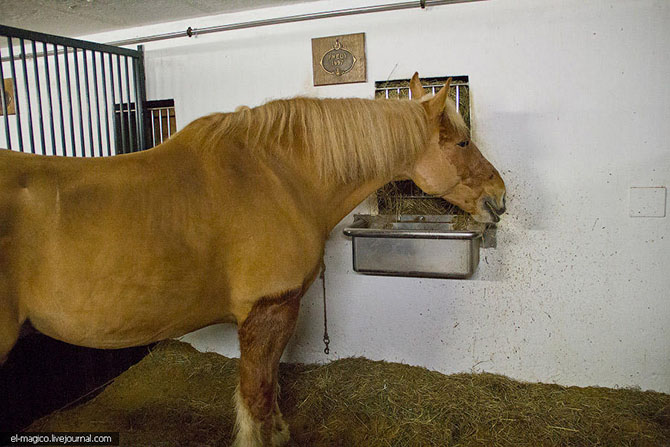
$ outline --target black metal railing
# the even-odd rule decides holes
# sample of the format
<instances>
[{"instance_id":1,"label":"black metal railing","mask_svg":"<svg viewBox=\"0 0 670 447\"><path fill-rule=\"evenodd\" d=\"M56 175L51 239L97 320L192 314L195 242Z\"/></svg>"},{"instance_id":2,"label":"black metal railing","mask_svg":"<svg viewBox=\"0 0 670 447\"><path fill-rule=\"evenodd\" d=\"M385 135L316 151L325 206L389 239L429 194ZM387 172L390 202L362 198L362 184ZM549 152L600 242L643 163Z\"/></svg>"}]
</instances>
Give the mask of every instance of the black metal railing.
<instances>
[{"instance_id":1,"label":"black metal railing","mask_svg":"<svg viewBox=\"0 0 670 447\"><path fill-rule=\"evenodd\" d=\"M0 25L0 79L4 80L0 93L0 112L3 123L0 127L0 147L18 151L49 155L86 156L101 156L132 152L147 148L145 132L145 112L146 94L142 46L135 50L19 29ZM130 103L138 105L138 113L130 113Z\"/></svg>"}]
</instances>

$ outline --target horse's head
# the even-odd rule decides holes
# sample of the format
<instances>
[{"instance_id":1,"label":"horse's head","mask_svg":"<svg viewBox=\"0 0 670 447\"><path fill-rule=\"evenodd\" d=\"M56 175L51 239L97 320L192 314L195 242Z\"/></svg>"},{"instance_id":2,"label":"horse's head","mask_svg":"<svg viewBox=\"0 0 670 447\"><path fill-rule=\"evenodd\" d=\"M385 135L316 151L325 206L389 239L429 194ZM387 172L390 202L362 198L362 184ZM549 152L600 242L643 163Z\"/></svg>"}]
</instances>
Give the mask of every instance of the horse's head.
<instances>
[{"instance_id":1,"label":"horse's head","mask_svg":"<svg viewBox=\"0 0 670 447\"><path fill-rule=\"evenodd\" d=\"M448 100L450 78L444 87L434 96L425 95L416 72L410 83L413 99L420 101L426 112L429 122L429 143L426 149L417 159L409 176L424 192L441 197L472 215L475 220L487 223L500 221L500 214L505 213L505 185L499 173L480 152L475 144L471 141L465 124L453 105Z\"/></svg>"}]
</instances>

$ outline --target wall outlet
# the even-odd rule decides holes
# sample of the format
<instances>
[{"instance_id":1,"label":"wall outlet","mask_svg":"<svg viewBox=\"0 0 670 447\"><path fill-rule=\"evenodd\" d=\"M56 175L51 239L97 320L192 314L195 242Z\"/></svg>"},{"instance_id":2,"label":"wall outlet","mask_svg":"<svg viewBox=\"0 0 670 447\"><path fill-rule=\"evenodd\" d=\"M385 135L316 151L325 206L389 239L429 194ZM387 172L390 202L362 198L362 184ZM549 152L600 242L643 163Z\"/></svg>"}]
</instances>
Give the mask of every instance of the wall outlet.
<instances>
[{"instance_id":1,"label":"wall outlet","mask_svg":"<svg viewBox=\"0 0 670 447\"><path fill-rule=\"evenodd\" d=\"M630 187L629 194L630 217L665 217L666 213L666 198L667 196L666 187L662 186L660 187Z\"/></svg>"}]
</instances>

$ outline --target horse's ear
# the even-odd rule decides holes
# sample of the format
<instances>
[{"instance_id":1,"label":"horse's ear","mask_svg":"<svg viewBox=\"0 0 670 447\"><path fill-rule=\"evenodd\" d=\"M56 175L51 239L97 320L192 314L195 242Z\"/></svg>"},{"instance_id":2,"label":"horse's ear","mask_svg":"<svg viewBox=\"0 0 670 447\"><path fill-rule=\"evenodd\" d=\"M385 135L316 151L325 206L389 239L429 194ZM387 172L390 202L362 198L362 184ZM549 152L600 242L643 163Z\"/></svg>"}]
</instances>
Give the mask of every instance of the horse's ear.
<instances>
[{"instance_id":1,"label":"horse's ear","mask_svg":"<svg viewBox=\"0 0 670 447\"><path fill-rule=\"evenodd\" d=\"M418 72L415 72L410 81L410 91L413 99L418 100L424 95L424 90L422 86L420 81Z\"/></svg>"},{"instance_id":2,"label":"horse's ear","mask_svg":"<svg viewBox=\"0 0 670 447\"><path fill-rule=\"evenodd\" d=\"M428 115L432 117L436 117L444 111L448 97L449 90L452 79L448 78L444 86L436 95L425 102Z\"/></svg>"}]
</instances>

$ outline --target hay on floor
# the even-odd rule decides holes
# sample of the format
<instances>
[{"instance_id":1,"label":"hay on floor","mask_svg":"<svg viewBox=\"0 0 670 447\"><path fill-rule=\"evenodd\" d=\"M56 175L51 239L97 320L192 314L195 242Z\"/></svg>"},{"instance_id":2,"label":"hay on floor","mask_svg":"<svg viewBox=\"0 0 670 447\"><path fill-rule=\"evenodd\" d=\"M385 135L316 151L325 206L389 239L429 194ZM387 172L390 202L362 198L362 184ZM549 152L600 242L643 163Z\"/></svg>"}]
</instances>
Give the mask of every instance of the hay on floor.
<instances>
[{"instance_id":1,"label":"hay on floor","mask_svg":"<svg viewBox=\"0 0 670 447\"><path fill-rule=\"evenodd\" d=\"M585 388L523 383L493 374L458 374L448 376L422 368L350 357L324 365L282 364L280 405L290 426L293 446L574 446L670 446L670 395L629 389ZM147 357L119 377L94 399L77 407L53 414L36 422L26 431L120 431L122 446L225 446L230 444L234 417L232 397L236 384L237 360L210 353L199 353L187 344L172 341L159 344Z\"/></svg>"}]
</instances>

